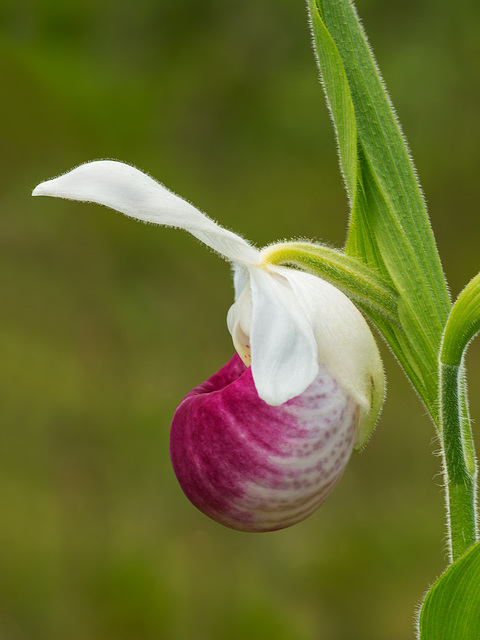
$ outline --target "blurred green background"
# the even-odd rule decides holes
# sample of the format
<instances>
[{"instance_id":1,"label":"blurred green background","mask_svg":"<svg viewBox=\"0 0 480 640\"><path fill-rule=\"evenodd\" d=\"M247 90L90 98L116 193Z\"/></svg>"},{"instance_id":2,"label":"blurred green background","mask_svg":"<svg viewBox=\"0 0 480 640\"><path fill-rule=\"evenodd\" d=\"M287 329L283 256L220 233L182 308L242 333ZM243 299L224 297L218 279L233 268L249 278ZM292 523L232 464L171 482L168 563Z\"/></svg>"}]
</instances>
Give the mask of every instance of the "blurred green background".
<instances>
[{"instance_id":1,"label":"blurred green background","mask_svg":"<svg viewBox=\"0 0 480 640\"><path fill-rule=\"evenodd\" d=\"M365 452L354 456L342 481L327 503L306 522L275 534L241 534L216 525L190 506L176 483L167 455L170 417L185 393L220 367L233 352L224 317L233 297L229 267L185 233L143 225L100 207L29 197L36 183L94 158L118 158L141 167L221 222L261 246L278 238L307 237L343 246L348 212L337 164L333 133L317 74L302 0L135 0L81 0L2 0L0 7L1 154L0 225L0 640L269 640L399 640L412 637L415 605L446 563L442 493L433 427L391 355L383 348L389 383L387 403L374 437ZM480 6L476 0L430 0L394 2L359 0L358 7L415 157L453 296L479 268L478 171L480 164ZM480 348L474 344L468 357L473 416L480 414Z\"/></svg>"}]
</instances>

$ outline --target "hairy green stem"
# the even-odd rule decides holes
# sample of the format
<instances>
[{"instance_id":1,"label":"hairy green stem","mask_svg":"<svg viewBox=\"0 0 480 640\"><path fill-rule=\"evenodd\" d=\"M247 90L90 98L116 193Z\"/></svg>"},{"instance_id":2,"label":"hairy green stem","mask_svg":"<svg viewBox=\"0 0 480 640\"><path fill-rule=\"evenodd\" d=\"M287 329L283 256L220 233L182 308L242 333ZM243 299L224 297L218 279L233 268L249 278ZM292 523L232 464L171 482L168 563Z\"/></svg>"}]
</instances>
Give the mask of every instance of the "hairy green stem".
<instances>
[{"instance_id":1,"label":"hairy green stem","mask_svg":"<svg viewBox=\"0 0 480 640\"><path fill-rule=\"evenodd\" d=\"M381 276L356 258L348 255L341 251L318 244L291 241L293 242L277 243L269 246L262 250L262 259L272 264L293 266L305 270L330 282L340 289L362 308L370 309L382 315L392 324L399 326L398 309L398 294L392 286Z\"/></svg>"},{"instance_id":2,"label":"hairy green stem","mask_svg":"<svg viewBox=\"0 0 480 640\"><path fill-rule=\"evenodd\" d=\"M476 481L477 471L467 405L467 399L463 365L440 363L440 392L441 436L444 467L450 554L450 559L452 563L464 554L478 539Z\"/></svg>"}]
</instances>

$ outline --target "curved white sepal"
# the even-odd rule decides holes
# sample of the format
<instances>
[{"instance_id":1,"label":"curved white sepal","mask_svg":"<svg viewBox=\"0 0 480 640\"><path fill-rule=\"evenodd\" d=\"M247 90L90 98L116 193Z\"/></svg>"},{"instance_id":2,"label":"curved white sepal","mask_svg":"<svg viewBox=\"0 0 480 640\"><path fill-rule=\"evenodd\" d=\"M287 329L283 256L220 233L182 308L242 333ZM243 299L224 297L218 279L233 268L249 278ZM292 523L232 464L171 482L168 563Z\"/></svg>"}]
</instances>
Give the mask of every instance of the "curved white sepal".
<instances>
[{"instance_id":1,"label":"curved white sepal","mask_svg":"<svg viewBox=\"0 0 480 640\"><path fill-rule=\"evenodd\" d=\"M229 260L242 264L258 263L258 251L252 247L241 237L217 224L193 206L144 173L129 165L116 161L102 160L84 164L63 175L38 185L33 192L34 196L50 196L86 202L94 202L119 211L129 216L146 222L184 229Z\"/></svg>"},{"instance_id":2,"label":"curved white sepal","mask_svg":"<svg viewBox=\"0 0 480 640\"><path fill-rule=\"evenodd\" d=\"M304 310L312 326L317 345L319 362L324 364L332 375L355 400L361 406L361 417L354 449L359 450L364 446L374 427L383 403L385 391L385 378L381 359L376 342L366 321L360 312L347 296L327 282L315 276L302 272L286 268L268 266L273 270L284 276L289 282L295 295L298 306Z\"/></svg>"}]
</instances>

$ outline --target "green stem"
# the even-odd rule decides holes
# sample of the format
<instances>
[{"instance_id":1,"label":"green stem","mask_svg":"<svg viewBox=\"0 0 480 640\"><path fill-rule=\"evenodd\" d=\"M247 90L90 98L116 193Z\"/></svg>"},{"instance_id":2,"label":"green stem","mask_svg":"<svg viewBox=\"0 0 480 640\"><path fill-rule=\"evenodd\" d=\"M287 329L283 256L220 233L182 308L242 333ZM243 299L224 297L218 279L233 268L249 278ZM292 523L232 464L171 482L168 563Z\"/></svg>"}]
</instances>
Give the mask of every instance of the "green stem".
<instances>
[{"instance_id":1,"label":"green stem","mask_svg":"<svg viewBox=\"0 0 480 640\"><path fill-rule=\"evenodd\" d=\"M465 553L478 539L477 527L476 464L467 405L467 399L463 365L440 363L441 436L444 465L450 552L450 559L452 563Z\"/></svg>"},{"instance_id":2,"label":"green stem","mask_svg":"<svg viewBox=\"0 0 480 640\"><path fill-rule=\"evenodd\" d=\"M349 256L343 252L322 245L304 242L288 242L273 244L263 249L261 255L262 259L271 264L295 266L327 280L341 290L362 308L370 309L382 315L392 324L399 326L400 322L398 316L398 293L386 280L355 257Z\"/></svg>"}]
</instances>

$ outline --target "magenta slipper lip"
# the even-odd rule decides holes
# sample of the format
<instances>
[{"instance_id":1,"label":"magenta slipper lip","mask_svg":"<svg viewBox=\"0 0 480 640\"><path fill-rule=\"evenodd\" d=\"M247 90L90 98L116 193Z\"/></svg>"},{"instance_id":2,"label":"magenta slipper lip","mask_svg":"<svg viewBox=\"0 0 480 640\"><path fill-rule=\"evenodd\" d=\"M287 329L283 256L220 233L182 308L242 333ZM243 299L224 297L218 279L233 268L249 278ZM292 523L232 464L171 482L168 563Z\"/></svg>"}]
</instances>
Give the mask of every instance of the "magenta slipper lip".
<instances>
[{"instance_id":1,"label":"magenta slipper lip","mask_svg":"<svg viewBox=\"0 0 480 640\"><path fill-rule=\"evenodd\" d=\"M279 406L270 406L258 397L250 370L236 354L228 363L208 380L191 391L178 407L173 419L170 438L170 453L174 471L185 494L200 511L225 526L242 531L272 531L290 526L306 518L322 504L340 479L352 451L359 417L359 407L323 369L312 384L299 396Z\"/></svg>"}]
</instances>

